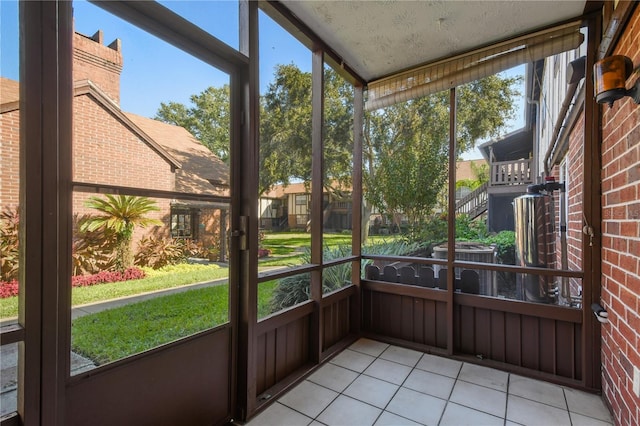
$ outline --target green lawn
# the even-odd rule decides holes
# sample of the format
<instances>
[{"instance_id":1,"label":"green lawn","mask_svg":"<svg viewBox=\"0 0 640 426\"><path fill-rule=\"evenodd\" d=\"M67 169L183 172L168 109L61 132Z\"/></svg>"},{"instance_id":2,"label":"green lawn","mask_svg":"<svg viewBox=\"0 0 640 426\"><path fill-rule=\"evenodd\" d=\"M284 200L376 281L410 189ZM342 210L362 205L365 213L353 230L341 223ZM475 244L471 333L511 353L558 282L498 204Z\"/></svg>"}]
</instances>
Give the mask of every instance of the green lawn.
<instances>
[{"instance_id":1,"label":"green lawn","mask_svg":"<svg viewBox=\"0 0 640 426\"><path fill-rule=\"evenodd\" d=\"M301 264L305 248L310 248L311 242L311 236L309 233L293 232L280 232L272 233L266 232L262 243L262 247L271 250L271 256L259 259L259 266L288 266ZM323 244L325 247L332 248L339 246L350 245L352 237L351 234L323 234ZM377 236L369 236L368 244L393 241L400 237L397 235Z\"/></svg>"},{"instance_id":2,"label":"green lawn","mask_svg":"<svg viewBox=\"0 0 640 426\"><path fill-rule=\"evenodd\" d=\"M229 269L215 265L188 265L184 264L165 268L161 271L147 271L148 276L144 279L74 288L72 294L72 305L74 306L165 289L227 277ZM263 247L271 250L273 255L259 260L259 267L298 265L302 263L305 247L310 247L311 237L309 233L291 232L282 232L278 233L266 233L263 242ZM0 318L9 318L16 317L18 312L18 302L17 297L0 299ZM351 234L323 234L324 245L330 248L338 246L351 244ZM368 241L375 242L394 240L397 236L371 236Z\"/></svg>"},{"instance_id":3,"label":"green lawn","mask_svg":"<svg viewBox=\"0 0 640 426\"><path fill-rule=\"evenodd\" d=\"M165 296L108 310L78 318L72 322L72 350L92 360L99 365L126 357L219 325L228 321L228 285L224 284ZM258 295L258 317L261 318L271 313L270 302L276 281L260 284Z\"/></svg>"},{"instance_id":4,"label":"green lawn","mask_svg":"<svg viewBox=\"0 0 640 426\"><path fill-rule=\"evenodd\" d=\"M184 264L165 268L159 271L146 271L148 276L143 279L95 285L86 287L75 287L72 291L72 306L81 305L106 300L176 287L228 277L228 269L214 264L208 265L188 265ZM18 297L0 299L0 318L10 318L18 315Z\"/></svg>"}]
</instances>

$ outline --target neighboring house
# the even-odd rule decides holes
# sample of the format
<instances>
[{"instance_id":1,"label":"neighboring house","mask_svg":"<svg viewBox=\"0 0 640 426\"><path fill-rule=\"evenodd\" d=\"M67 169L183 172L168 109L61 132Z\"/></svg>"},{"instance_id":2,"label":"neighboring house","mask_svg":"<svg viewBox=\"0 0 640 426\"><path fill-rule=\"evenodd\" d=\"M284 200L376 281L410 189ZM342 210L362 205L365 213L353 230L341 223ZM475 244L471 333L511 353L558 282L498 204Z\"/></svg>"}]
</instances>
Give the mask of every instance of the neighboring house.
<instances>
[{"instance_id":1,"label":"neighboring house","mask_svg":"<svg viewBox=\"0 0 640 426\"><path fill-rule=\"evenodd\" d=\"M311 186L304 183L294 183L286 186L278 184L260 198L260 228L273 230L296 229L307 229L309 223L311 210ZM350 189L343 189L342 196L325 191L323 195L323 217L325 230L337 231L351 229L352 215L352 203Z\"/></svg>"},{"instance_id":2,"label":"neighboring house","mask_svg":"<svg viewBox=\"0 0 640 426\"><path fill-rule=\"evenodd\" d=\"M74 82L73 177L74 183L73 214L96 213L83 205L86 199L94 194L97 186L131 187L146 190L208 195L225 197L229 195L227 166L183 128L122 111L119 106L119 82L122 60L119 40L108 46L102 45L102 35L100 31L91 38L74 33ZM150 216L161 220L167 226L136 231L135 239L150 233L167 236L197 240L207 246L219 245L225 238L226 226L225 219L228 205L223 203L182 201L178 196L171 198L154 198L161 210ZM0 204L3 208L15 208L18 204L19 172L19 82L0 77L0 170L2 177L0 188Z\"/></svg>"},{"instance_id":3,"label":"neighboring house","mask_svg":"<svg viewBox=\"0 0 640 426\"><path fill-rule=\"evenodd\" d=\"M274 230L295 229L306 229L309 223L311 208L311 186L302 182L288 185L276 185L259 199L260 225L262 229ZM351 230L352 210L351 188L343 188L340 193L324 191L323 198L323 207L324 229L332 231ZM471 166L481 167L487 163L484 159L459 161L457 165L456 176L457 181L469 181L477 178ZM392 221L382 215L374 208L371 214L371 225L377 217L380 224L390 225ZM460 187L456 192L456 200L460 200L473 191L467 187ZM396 219L398 223L402 222L404 216L400 214Z\"/></svg>"},{"instance_id":4,"label":"neighboring house","mask_svg":"<svg viewBox=\"0 0 640 426\"><path fill-rule=\"evenodd\" d=\"M489 232L499 232L505 230L514 230L513 200L517 197L526 193L527 186L535 182L536 168L533 151L535 135L534 130L538 117L537 105L540 91L539 82L539 74L542 69L542 60L536 63L527 65L526 88L526 104L524 109L525 123L524 127L495 140L488 141L479 146L480 151L489 165L489 182L484 188L480 188L466 198L464 202L480 207L475 209L472 216L487 212L487 227Z\"/></svg>"}]
</instances>

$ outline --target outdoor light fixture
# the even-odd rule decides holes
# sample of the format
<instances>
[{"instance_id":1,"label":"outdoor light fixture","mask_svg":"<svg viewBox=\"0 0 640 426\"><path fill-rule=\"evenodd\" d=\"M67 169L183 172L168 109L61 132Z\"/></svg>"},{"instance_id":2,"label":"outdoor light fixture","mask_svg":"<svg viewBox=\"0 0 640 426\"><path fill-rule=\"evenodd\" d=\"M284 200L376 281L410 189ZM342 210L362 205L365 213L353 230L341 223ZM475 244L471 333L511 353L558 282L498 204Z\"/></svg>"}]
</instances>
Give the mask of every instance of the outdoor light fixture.
<instances>
[{"instance_id":1,"label":"outdoor light fixture","mask_svg":"<svg viewBox=\"0 0 640 426\"><path fill-rule=\"evenodd\" d=\"M614 101L629 95L636 104L640 104L640 78L636 78L636 81L631 89L626 89L626 82L629 77L634 74L633 63L631 59L622 55L614 55L601 60L594 64L594 85L595 95L597 103L607 103L612 108ZM640 69L640 67L634 71L637 73Z\"/></svg>"}]
</instances>

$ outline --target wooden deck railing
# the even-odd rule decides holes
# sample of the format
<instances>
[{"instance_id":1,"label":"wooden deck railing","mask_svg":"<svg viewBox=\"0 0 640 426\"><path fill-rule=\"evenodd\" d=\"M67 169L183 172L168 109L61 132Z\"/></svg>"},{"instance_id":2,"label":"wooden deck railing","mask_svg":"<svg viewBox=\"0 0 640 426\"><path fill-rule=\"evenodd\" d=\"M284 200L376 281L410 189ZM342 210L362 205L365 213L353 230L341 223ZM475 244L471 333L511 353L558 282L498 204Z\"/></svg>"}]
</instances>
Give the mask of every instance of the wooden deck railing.
<instances>
[{"instance_id":1,"label":"wooden deck railing","mask_svg":"<svg viewBox=\"0 0 640 426\"><path fill-rule=\"evenodd\" d=\"M497 162L491 162L491 178L490 182L491 186L502 185L518 185L529 184L533 182L533 178L531 171L532 159L525 159L521 160L517 160Z\"/></svg>"}]
</instances>

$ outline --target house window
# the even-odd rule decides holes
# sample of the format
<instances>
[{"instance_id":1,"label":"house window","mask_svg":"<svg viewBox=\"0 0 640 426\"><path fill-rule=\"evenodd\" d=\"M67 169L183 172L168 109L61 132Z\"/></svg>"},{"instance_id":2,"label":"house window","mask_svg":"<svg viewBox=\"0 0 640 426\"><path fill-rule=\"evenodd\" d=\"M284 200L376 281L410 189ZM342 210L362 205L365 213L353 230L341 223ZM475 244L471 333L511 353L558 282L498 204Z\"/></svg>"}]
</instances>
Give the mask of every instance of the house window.
<instances>
[{"instance_id":1,"label":"house window","mask_svg":"<svg viewBox=\"0 0 640 426\"><path fill-rule=\"evenodd\" d=\"M197 239L197 234L198 212L194 209L172 209L171 214L171 234L172 238L180 238Z\"/></svg>"},{"instance_id":2,"label":"house window","mask_svg":"<svg viewBox=\"0 0 640 426\"><path fill-rule=\"evenodd\" d=\"M306 205L307 203L307 195L303 195L305 194L301 195L296 195L295 198L295 204L298 205Z\"/></svg>"}]
</instances>

